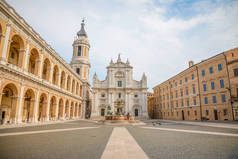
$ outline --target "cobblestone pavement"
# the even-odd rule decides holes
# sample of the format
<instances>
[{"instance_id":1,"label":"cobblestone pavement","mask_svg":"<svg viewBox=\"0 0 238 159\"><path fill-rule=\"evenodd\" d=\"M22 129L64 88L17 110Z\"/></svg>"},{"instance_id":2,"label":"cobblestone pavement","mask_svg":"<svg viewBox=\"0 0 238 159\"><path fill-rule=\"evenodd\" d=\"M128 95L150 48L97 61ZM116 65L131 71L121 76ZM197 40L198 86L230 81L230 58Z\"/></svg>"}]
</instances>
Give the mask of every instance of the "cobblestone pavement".
<instances>
[{"instance_id":1,"label":"cobblestone pavement","mask_svg":"<svg viewBox=\"0 0 238 159\"><path fill-rule=\"evenodd\" d=\"M96 122L80 120L61 123L56 123L45 125L34 125L25 127L0 129L0 159L66 159L97 159L101 158L104 152L110 153L111 149L115 153L113 158L120 158L123 153L123 158L132 158L138 155L132 155L140 152L141 154L153 159L161 158L166 159L175 158L180 159L199 159L203 158L214 159L238 159L238 124L235 122L231 123L227 122L216 123L212 122L194 122L151 120L143 121L145 124L125 123L109 124L101 122ZM118 130L123 130L121 134ZM113 136L111 132L115 132ZM125 129L118 129L122 127Z\"/></svg>"}]
</instances>

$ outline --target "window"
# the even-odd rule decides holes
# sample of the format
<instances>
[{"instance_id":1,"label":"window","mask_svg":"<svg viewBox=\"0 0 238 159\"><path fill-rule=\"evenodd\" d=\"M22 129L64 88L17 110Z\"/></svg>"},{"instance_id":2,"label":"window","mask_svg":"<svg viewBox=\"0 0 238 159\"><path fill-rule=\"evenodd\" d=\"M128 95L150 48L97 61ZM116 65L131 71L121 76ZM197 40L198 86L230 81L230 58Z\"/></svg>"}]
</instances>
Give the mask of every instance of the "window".
<instances>
[{"instance_id":1,"label":"window","mask_svg":"<svg viewBox=\"0 0 238 159\"><path fill-rule=\"evenodd\" d=\"M188 88L186 88L186 95L188 95Z\"/></svg>"},{"instance_id":2,"label":"window","mask_svg":"<svg viewBox=\"0 0 238 159\"><path fill-rule=\"evenodd\" d=\"M234 70L234 76L238 76L238 68L237 68L235 69Z\"/></svg>"},{"instance_id":3,"label":"window","mask_svg":"<svg viewBox=\"0 0 238 159\"><path fill-rule=\"evenodd\" d=\"M224 109L224 115L225 117L228 113L227 114L227 109Z\"/></svg>"},{"instance_id":4,"label":"window","mask_svg":"<svg viewBox=\"0 0 238 159\"><path fill-rule=\"evenodd\" d=\"M178 101L176 101L176 107L178 107Z\"/></svg>"},{"instance_id":5,"label":"window","mask_svg":"<svg viewBox=\"0 0 238 159\"><path fill-rule=\"evenodd\" d=\"M101 116L104 116L105 114L105 109L101 109Z\"/></svg>"},{"instance_id":6,"label":"window","mask_svg":"<svg viewBox=\"0 0 238 159\"><path fill-rule=\"evenodd\" d=\"M213 74L213 67L210 67L209 70L210 74Z\"/></svg>"},{"instance_id":7,"label":"window","mask_svg":"<svg viewBox=\"0 0 238 159\"><path fill-rule=\"evenodd\" d=\"M208 104L208 98L206 97L204 97L204 103L207 104Z\"/></svg>"},{"instance_id":8,"label":"window","mask_svg":"<svg viewBox=\"0 0 238 159\"><path fill-rule=\"evenodd\" d=\"M211 89L214 90L215 89L215 85L214 82L211 82Z\"/></svg>"},{"instance_id":9,"label":"window","mask_svg":"<svg viewBox=\"0 0 238 159\"><path fill-rule=\"evenodd\" d=\"M180 94L182 98L183 96L183 90L180 90Z\"/></svg>"},{"instance_id":10,"label":"window","mask_svg":"<svg viewBox=\"0 0 238 159\"><path fill-rule=\"evenodd\" d=\"M192 81L194 78L194 74L192 74Z\"/></svg>"},{"instance_id":11,"label":"window","mask_svg":"<svg viewBox=\"0 0 238 159\"><path fill-rule=\"evenodd\" d=\"M196 90L194 86L193 88L193 94L197 93L196 92Z\"/></svg>"},{"instance_id":12,"label":"window","mask_svg":"<svg viewBox=\"0 0 238 159\"><path fill-rule=\"evenodd\" d=\"M101 97L105 97L105 94L103 93L102 92Z\"/></svg>"},{"instance_id":13,"label":"window","mask_svg":"<svg viewBox=\"0 0 238 159\"><path fill-rule=\"evenodd\" d=\"M186 76L185 80L186 84L188 82L188 78Z\"/></svg>"},{"instance_id":14,"label":"window","mask_svg":"<svg viewBox=\"0 0 238 159\"><path fill-rule=\"evenodd\" d=\"M222 64L218 64L218 70L221 71L222 69Z\"/></svg>"},{"instance_id":15,"label":"window","mask_svg":"<svg viewBox=\"0 0 238 159\"><path fill-rule=\"evenodd\" d=\"M173 87L171 83L170 86L171 89Z\"/></svg>"},{"instance_id":16,"label":"window","mask_svg":"<svg viewBox=\"0 0 238 159\"><path fill-rule=\"evenodd\" d=\"M118 81L118 87L122 87L122 81Z\"/></svg>"},{"instance_id":17,"label":"window","mask_svg":"<svg viewBox=\"0 0 238 159\"><path fill-rule=\"evenodd\" d=\"M231 53L232 57L234 57L234 53Z\"/></svg>"},{"instance_id":18,"label":"window","mask_svg":"<svg viewBox=\"0 0 238 159\"><path fill-rule=\"evenodd\" d=\"M226 102L226 98L225 94L220 95L222 96L222 102L225 103Z\"/></svg>"},{"instance_id":19,"label":"window","mask_svg":"<svg viewBox=\"0 0 238 159\"><path fill-rule=\"evenodd\" d=\"M207 109L206 111L206 115L208 116L209 115L209 111Z\"/></svg>"},{"instance_id":20,"label":"window","mask_svg":"<svg viewBox=\"0 0 238 159\"><path fill-rule=\"evenodd\" d=\"M176 98L178 98L178 92L176 90Z\"/></svg>"},{"instance_id":21,"label":"window","mask_svg":"<svg viewBox=\"0 0 238 159\"><path fill-rule=\"evenodd\" d=\"M213 96L212 98L213 100L214 105L216 102L216 96Z\"/></svg>"},{"instance_id":22,"label":"window","mask_svg":"<svg viewBox=\"0 0 238 159\"><path fill-rule=\"evenodd\" d=\"M81 56L81 46L78 46L78 56Z\"/></svg>"},{"instance_id":23,"label":"window","mask_svg":"<svg viewBox=\"0 0 238 159\"><path fill-rule=\"evenodd\" d=\"M187 106L189 106L189 100L187 100Z\"/></svg>"},{"instance_id":24,"label":"window","mask_svg":"<svg viewBox=\"0 0 238 159\"><path fill-rule=\"evenodd\" d=\"M194 113L196 117L197 115L197 111L195 109Z\"/></svg>"},{"instance_id":25,"label":"window","mask_svg":"<svg viewBox=\"0 0 238 159\"><path fill-rule=\"evenodd\" d=\"M169 109L169 104L167 105L168 107Z\"/></svg>"},{"instance_id":26,"label":"window","mask_svg":"<svg viewBox=\"0 0 238 159\"><path fill-rule=\"evenodd\" d=\"M203 84L203 91L207 91L207 89L206 84Z\"/></svg>"},{"instance_id":27,"label":"window","mask_svg":"<svg viewBox=\"0 0 238 159\"><path fill-rule=\"evenodd\" d=\"M184 106L184 103L182 99L181 102L181 106Z\"/></svg>"},{"instance_id":28,"label":"window","mask_svg":"<svg viewBox=\"0 0 238 159\"><path fill-rule=\"evenodd\" d=\"M196 105L196 99L193 99L193 105Z\"/></svg>"},{"instance_id":29,"label":"window","mask_svg":"<svg viewBox=\"0 0 238 159\"><path fill-rule=\"evenodd\" d=\"M136 94L133 96L136 98L139 96Z\"/></svg>"},{"instance_id":30,"label":"window","mask_svg":"<svg viewBox=\"0 0 238 159\"><path fill-rule=\"evenodd\" d=\"M77 74L81 75L80 74L80 68L77 68L76 70Z\"/></svg>"},{"instance_id":31,"label":"window","mask_svg":"<svg viewBox=\"0 0 238 159\"><path fill-rule=\"evenodd\" d=\"M118 97L121 98L121 93L120 94L119 92Z\"/></svg>"},{"instance_id":32,"label":"window","mask_svg":"<svg viewBox=\"0 0 238 159\"><path fill-rule=\"evenodd\" d=\"M202 76L205 76L205 70L202 70Z\"/></svg>"},{"instance_id":33,"label":"window","mask_svg":"<svg viewBox=\"0 0 238 159\"><path fill-rule=\"evenodd\" d=\"M180 85L182 85L182 80L180 80Z\"/></svg>"},{"instance_id":34,"label":"window","mask_svg":"<svg viewBox=\"0 0 238 159\"><path fill-rule=\"evenodd\" d=\"M172 102L171 106L172 104L172 108L174 108L174 103Z\"/></svg>"},{"instance_id":35,"label":"window","mask_svg":"<svg viewBox=\"0 0 238 159\"><path fill-rule=\"evenodd\" d=\"M220 80L220 88L224 88L224 80Z\"/></svg>"},{"instance_id":36,"label":"window","mask_svg":"<svg viewBox=\"0 0 238 159\"><path fill-rule=\"evenodd\" d=\"M175 82L175 87L177 87L177 82Z\"/></svg>"}]
</instances>

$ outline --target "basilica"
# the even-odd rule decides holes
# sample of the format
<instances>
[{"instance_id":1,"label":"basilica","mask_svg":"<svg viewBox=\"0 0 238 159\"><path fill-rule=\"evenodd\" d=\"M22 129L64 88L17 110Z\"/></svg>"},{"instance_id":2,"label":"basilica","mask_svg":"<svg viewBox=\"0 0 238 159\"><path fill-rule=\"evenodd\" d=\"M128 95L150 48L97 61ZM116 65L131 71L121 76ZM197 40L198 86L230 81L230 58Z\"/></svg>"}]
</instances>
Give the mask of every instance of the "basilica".
<instances>
[{"instance_id":1,"label":"basilica","mask_svg":"<svg viewBox=\"0 0 238 159\"><path fill-rule=\"evenodd\" d=\"M92 110L91 114L92 118L97 117L108 115L130 115L134 116L138 118L147 118L148 115L147 110L147 78L144 73L140 81L133 80L133 68L130 64L128 59L125 63L121 60L120 53L116 62L112 60L107 68L107 75L105 80L100 81L95 73L93 80L93 84L92 91L93 95L92 104Z\"/></svg>"}]
</instances>

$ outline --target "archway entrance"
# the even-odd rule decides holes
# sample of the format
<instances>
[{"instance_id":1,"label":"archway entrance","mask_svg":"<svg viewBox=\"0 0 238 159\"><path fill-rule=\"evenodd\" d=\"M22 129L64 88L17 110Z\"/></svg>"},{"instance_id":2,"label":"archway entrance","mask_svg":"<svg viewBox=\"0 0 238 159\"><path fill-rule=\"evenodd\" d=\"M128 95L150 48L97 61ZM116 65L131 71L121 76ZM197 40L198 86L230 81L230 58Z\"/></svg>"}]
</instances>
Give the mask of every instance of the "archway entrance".
<instances>
[{"instance_id":1,"label":"archway entrance","mask_svg":"<svg viewBox=\"0 0 238 159\"><path fill-rule=\"evenodd\" d=\"M28 122L32 121L32 120L34 116L34 111L35 97L34 93L32 89L29 89L25 92L23 104L22 115L22 122Z\"/></svg>"},{"instance_id":2,"label":"archway entrance","mask_svg":"<svg viewBox=\"0 0 238 159\"><path fill-rule=\"evenodd\" d=\"M8 123L10 123L10 119L16 117L16 106L17 102L16 98L18 94L16 86L13 84L8 84L3 88L2 95L0 109L0 118L1 124Z\"/></svg>"},{"instance_id":3,"label":"archway entrance","mask_svg":"<svg viewBox=\"0 0 238 159\"><path fill-rule=\"evenodd\" d=\"M46 94L41 94L39 102L38 115L37 114L38 120L38 121L42 121L45 117L46 119L46 114L47 102L47 98Z\"/></svg>"},{"instance_id":4,"label":"archway entrance","mask_svg":"<svg viewBox=\"0 0 238 159\"><path fill-rule=\"evenodd\" d=\"M137 109L135 109L135 116L137 117L139 114L139 110Z\"/></svg>"},{"instance_id":5,"label":"archway entrance","mask_svg":"<svg viewBox=\"0 0 238 159\"><path fill-rule=\"evenodd\" d=\"M65 112L65 116L68 120L69 116L69 112L70 114L69 109L69 101L66 101Z\"/></svg>"},{"instance_id":6,"label":"archway entrance","mask_svg":"<svg viewBox=\"0 0 238 159\"><path fill-rule=\"evenodd\" d=\"M54 120L56 116L56 98L57 97L53 96L50 101L50 107L49 114L49 118L50 120Z\"/></svg>"},{"instance_id":7,"label":"archway entrance","mask_svg":"<svg viewBox=\"0 0 238 159\"><path fill-rule=\"evenodd\" d=\"M182 120L185 120L184 113L183 109L182 112Z\"/></svg>"},{"instance_id":8,"label":"archway entrance","mask_svg":"<svg viewBox=\"0 0 238 159\"><path fill-rule=\"evenodd\" d=\"M101 116L105 116L105 109L103 107L101 110Z\"/></svg>"}]
</instances>

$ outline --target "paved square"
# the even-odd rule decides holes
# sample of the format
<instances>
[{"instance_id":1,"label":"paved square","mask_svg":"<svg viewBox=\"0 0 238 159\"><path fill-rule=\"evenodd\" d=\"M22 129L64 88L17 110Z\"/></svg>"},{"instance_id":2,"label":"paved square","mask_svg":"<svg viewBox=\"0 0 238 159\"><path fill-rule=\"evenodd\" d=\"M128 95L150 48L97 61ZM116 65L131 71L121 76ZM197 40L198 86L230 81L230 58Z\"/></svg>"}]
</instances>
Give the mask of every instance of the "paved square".
<instances>
[{"instance_id":1,"label":"paved square","mask_svg":"<svg viewBox=\"0 0 238 159\"><path fill-rule=\"evenodd\" d=\"M130 124L123 123L115 124L87 121L75 121L38 126L26 127L18 128L0 129L0 158L13 159L20 159L18 158L31 159L41 158L48 159L75 159L81 158L85 159L112 158L150 158L154 159L161 158L174 158L193 159L207 158L211 159L224 158L238 158L238 127L237 123L190 122L150 120L152 121L144 121L144 124Z\"/></svg>"}]
</instances>

